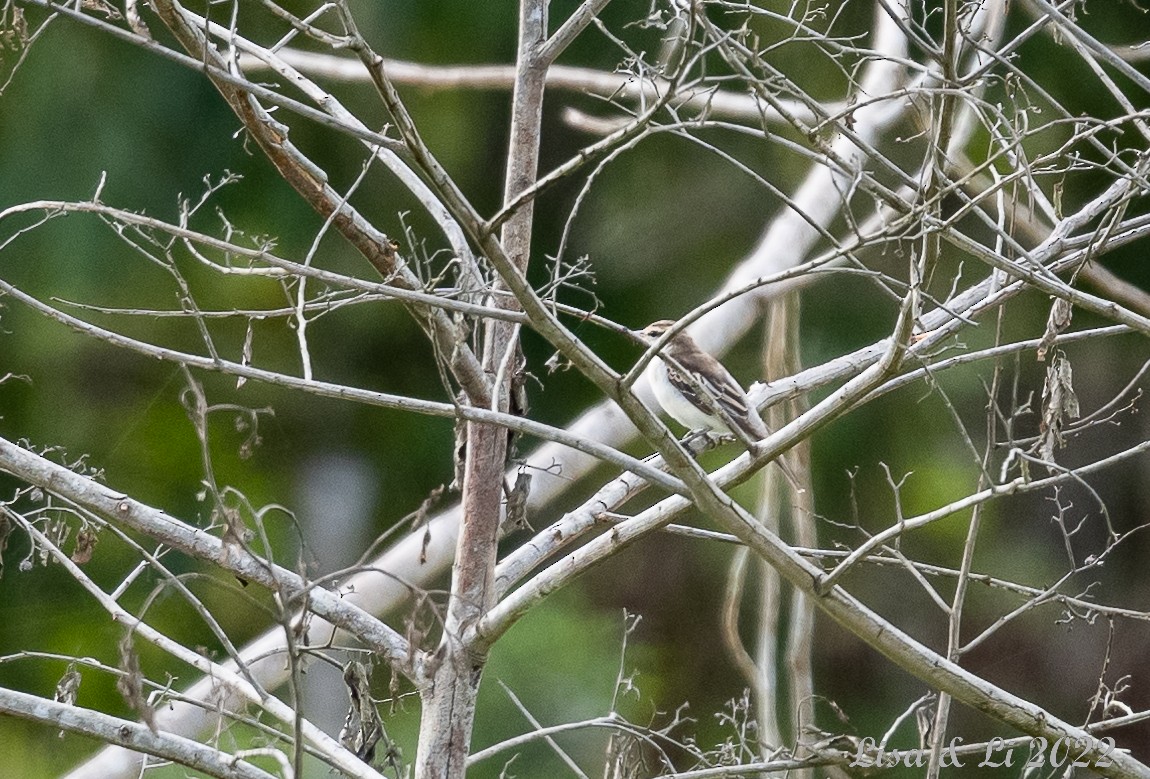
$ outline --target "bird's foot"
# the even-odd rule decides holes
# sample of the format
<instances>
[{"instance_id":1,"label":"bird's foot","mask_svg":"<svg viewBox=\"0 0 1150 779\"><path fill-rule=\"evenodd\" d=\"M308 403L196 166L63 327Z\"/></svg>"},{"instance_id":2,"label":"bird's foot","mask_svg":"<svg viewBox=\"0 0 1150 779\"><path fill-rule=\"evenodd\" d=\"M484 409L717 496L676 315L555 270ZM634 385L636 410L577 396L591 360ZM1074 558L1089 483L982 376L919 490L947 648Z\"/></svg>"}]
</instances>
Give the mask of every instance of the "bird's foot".
<instances>
[{"instance_id":1,"label":"bird's foot","mask_svg":"<svg viewBox=\"0 0 1150 779\"><path fill-rule=\"evenodd\" d=\"M692 456L696 457L702 453L708 451L733 438L728 434L718 433L708 428L701 428L689 432L681 442Z\"/></svg>"}]
</instances>

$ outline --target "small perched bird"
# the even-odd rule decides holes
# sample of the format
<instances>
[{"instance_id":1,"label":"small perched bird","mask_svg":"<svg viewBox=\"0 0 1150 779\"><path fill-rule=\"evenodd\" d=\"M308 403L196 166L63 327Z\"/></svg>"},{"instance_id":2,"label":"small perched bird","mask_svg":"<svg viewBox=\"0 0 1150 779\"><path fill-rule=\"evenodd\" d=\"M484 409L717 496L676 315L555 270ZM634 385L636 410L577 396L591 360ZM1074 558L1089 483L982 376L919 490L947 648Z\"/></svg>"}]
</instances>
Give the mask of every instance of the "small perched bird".
<instances>
[{"instance_id":1,"label":"small perched bird","mask_svg":"<svg viewBox=\"0 0 1150 779\"><path fill-rule=\"evenodd\" d=\"M692 431L704 430L732 434L748 445L766 438L769 433L759 414L741 386L718 360L702 350L686 332L679 332L665 344L650 369L650 378L655 398L665 413ZM651 345L675 324L672 320L659 320L634 333Z\"/></svg>"}]
</instances>

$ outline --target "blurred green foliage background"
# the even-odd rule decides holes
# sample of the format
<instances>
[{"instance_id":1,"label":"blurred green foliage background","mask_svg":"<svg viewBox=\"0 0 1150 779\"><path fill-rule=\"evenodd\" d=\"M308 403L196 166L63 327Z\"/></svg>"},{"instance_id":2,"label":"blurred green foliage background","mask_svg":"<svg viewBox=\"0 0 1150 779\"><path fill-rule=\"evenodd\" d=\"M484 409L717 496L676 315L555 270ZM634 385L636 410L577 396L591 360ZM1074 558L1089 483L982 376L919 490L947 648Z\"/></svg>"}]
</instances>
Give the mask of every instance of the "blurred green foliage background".
<instances>
[{"instance_id":1,"label":"blurred green foliage background","mask_svg":"<svg viewBox=\"0 0 1150 779\"><path fill-rule=\"evenodd\" d=\"M174 221L180 197L195 200L227 171L241 176L193 219L202 230L219 229L216 209L248 237L269 236L282 256L304 257L322 223L280 179L203 76L79 24L57 19L32 49L0 99L0 209L32 200L88 200L103 177L102 202ZM650 539L546 603L496 646L485 678L474 743L477 749L530 728L499 684L505 684L544 725L605 714L621 674L636 680L622 707L637 722L662 722L684 702L694 720L683 728L707 746L731 735L714 714L741 697L744 684L720 646L719 611L731 548L665 535ZM108 484L190 522L206 522L199 448L182 399L186 384L180 369L93 341L0 297L0 372L22 376L0 384L0 434L100 470ZM715 289L781 204L755 181L698 145L665 135L650 139L607 168L575 223L567 257L589 256L601 313L631 326L683 314ZM365 521L328 545L325 567L352 563L371 539L402 521L438 486L452 479L450 423L201 374L209 401L275 411L259 418L259 445L245 458L243 414L215 413L210 428L216 477L260 505L278 503L302 513L324 473L353 473L350 503ZM900 498L908 516L971 491L975 478L940 391L980 437L988 366L880 398L814 437L813 454L823 546L860 537L838 524L856 518L872 532L892 522L892 496L881 463L896 481L909 472ZM37 565L26 538L16 533L4 553L0 600L0 685L49 695L67 664L21 652L92 656L115 666L120 633L58 567ZM107 307L177 309L172 277L136 253L97 218L72 215L25 233L0 251L0 276L37 297ZM1031 612L967 659L971 669L1075 722L1082 718L1107 650L1114 668L1145 669L1147 629L1136 622L1055 625L1058 608ZM396 304L378 303L339 310L316 320L310 331L317 378L389 392L444 399L430 352L417 326ZM386 56L429 63L507 63L513 60L515 3L389 1L352 3L366 37ZM427 143L478 209L489 214L500 203L509 98L504 92L403 90ZM817 706L825 729L877 736L925 687L822 618L817 629ZM890 325L891 303L868 281L832 277L803 293L803 360L809 366L882 338ZM992 504L975 566L1047 585L1066 568L1065 552L1047 500L1037 496ZM945 622L904 572L867 570L846 582L865 601L934 648L945 645ZM89 754L94 744L0 718L0 764L29 779L57 775ZM1085 410L1106 403L1146 358L1145 343L1129 336L1069 349ZM545 343L526 333L533 415L559 425L598 399L587 383L568 373L547 374ZM1023 67L1076 113L1111 111L1047 36L1038 36L1021 49ZM266 628L266 597L208 570L195 587L238 645ZM389 234L438 240L414 202L385 174L369 176L352 201ZM182 268L205 309L289 306L277 283L222 278L190 263ZM1093 596L1104 603L1147 608L1146 540L1136 535L1113 555ZM1092 483L1121 532L1146 522L1145 463L1118 466ZM359 175L363 156L357 143L295 119L291 137L344 189ZM556 92L547 98L542 170L550 170L593 139L561 121L564 106L614 115L598 98ZM808 163L754 137L716 134L715 141L787 192L800 182ZM176 348L202 352L203 343L189 320L73 311L90 321ZM569 183L546 194L537 210L534 272L541 281L579 187ZM904 552L916 558L956 566L967 519L962 516L905 539ZM299 373L293 334L281 321L254 322L254 364ZM161 596L148 610L154 626L217 655L221 649L175 597ZM1147 22L1135 5L1090 3L1090 30L1104 41L1124 43ZM805 88L830 100L842 95L843 79L837 69L814 67L799 45L778 48L779 67L800 72ZM647 15L647 3L616 0L602 21L637 51L656 49L659 31L629 24ZM113 588L136 559L123 545L103 537L87 572L104 587ZM1146 437L1142 416L1125 415L1116 426L1082 436L1073 458ZM624 57L608 38L591 30L561 61L610 71ZM291 561L325 529L278 518L268 523L281 560ZM78 703L132 716L107 676L86 672ZM317 264L371 278L370 267L345 244L328 236L318 245ZM1003 322L1010 337L1035 337L1042 330L1047 302L1033 295ZM334 84L331 90L370 124L387 121L369 85ZM413 757L417 702L408 695L386 721L406 760ZM530 746L508 770L518 776L553 776L561 769L549 749ZM1009 608L1010 598L976 589L968 611L974 632ZM1107 258L1108 265L1136 283L1150 284L1138 245ZM579 332L618 368L636 356L635 349L587 328ZM220 350L239 356L247 323L220 319L211 328ZM1091 522L1084 535L1102 533L1098 507L1085 489L1068 488L1062 497ZM602 752L605 736L597 731L563 740L587 766ZM856 2L838 17L839 32L869 30L871 4ZM759 345L749 341L727 359L737 376L753 378ZM1024 392L1040 392L1043 368L1025 355L1016 367ZM1009 736L970 711L953 715L963 732ZM1136 710L1150 705L1147 677L1139 676L1123 699ZM624 611L642 616L621 660ZM20 215L0 222L2 241L34 218ZM1066 194L1067 209L1093 195L1087 181ZM139 607L155 579L134 586L125 602ZM492 758L473 775L498 777L504 758ZM555 0L551 19L563 19L576 3ZM871 257L877 267L899 273L899 259ZM967 334L970 345L990 342L989 327ZM170 661L144 650L152 675ZM1150 744L1146 727L1122 743ZM242 2L242 13L259 17L257 4ZM0 496L18 485L0 475ZM832 701L850 721L838 721L826 701ZM189 571L191 563L172 559L173 571ZM758 20L765 38L779 30ZM984 273L968 263L964 279Z\"/></svg>"}]
</instances>

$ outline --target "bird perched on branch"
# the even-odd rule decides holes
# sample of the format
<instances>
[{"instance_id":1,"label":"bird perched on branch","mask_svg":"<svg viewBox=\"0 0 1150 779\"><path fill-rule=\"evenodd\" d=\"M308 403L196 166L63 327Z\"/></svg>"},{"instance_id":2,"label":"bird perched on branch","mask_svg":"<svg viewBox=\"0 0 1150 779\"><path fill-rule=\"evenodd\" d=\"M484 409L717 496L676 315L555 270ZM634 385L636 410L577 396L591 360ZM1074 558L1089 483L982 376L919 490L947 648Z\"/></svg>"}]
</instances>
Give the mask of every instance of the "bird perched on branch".
<instances>
[{"instance_id":1,"label":"bird perched on branch","mask_svg":"<svg viewBox=\"0 0 1150 779\"><path fill-rule=\"evenodd\" d=\"M693 432L710 431L734 435L748 445L766 438L769 433L756 409L741 386L718 360L701 349L686 332L678 332L663 346L651 367L650 378L655 398L665 413ZM648 344L653 344L676 324L670 320L659 320L634 333Z\"/></svg>"}]
</instances>

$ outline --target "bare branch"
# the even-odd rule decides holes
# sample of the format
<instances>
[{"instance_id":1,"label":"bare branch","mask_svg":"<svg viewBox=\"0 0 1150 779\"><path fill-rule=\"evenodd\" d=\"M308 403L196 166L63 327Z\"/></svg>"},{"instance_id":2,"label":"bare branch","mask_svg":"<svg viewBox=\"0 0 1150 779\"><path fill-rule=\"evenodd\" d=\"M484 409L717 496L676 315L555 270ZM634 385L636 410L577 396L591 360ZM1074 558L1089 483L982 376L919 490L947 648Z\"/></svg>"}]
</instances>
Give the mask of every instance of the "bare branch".
<instances>
[{"instance_id":1,"label":"bare branch","mask_svg":"<svg viewBox=\"0 0 1150 779\"><path fill-rule=\"evenodd\" d=\"M52 702L41 697L0 687L0 712L61 730L94 738L105 743L118 745L175 762L219 779L273 779L273 775L259 769L247 762L190 739L162 732L152 732L146 725L115 717L94 710L79 708L69 704Z\"/></svg>"}]
</instances>

